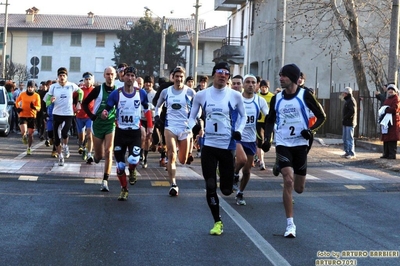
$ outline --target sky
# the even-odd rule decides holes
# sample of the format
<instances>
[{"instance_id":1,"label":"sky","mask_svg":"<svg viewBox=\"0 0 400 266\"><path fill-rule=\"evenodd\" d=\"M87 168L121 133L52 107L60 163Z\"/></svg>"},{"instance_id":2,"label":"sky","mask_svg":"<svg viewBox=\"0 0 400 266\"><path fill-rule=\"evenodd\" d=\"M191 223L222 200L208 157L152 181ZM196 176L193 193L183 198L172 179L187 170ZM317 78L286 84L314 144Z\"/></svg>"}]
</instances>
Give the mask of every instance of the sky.
<instances>
[{"instance_id":1,"label":"sky","mask_svg":"<svg viewBox=\"0 0 400 266\"><path fill-rule=\"evenodd\" d=\"M139 0L125 0L113 2L114 1L90 0L68 0L64 2L60 2L49 0L8 0L8 14L25 14L26 10L34 6L39 10L39 14L52 14L75 15L87 15L87 13L92 12L96 15L127 16L144 16L145 6L152 10L153 13L159 17L190 18L191 14L195 13L195 8L196 0L147 0L143 1ZM227 19L230 12L220 11L214 11L214 0L200 0L199 19L205 19L207 29L214 26L219 26L227 24ZM6 0L0 0L0 12L4 13Z\"/></svg>"}]
</instances>

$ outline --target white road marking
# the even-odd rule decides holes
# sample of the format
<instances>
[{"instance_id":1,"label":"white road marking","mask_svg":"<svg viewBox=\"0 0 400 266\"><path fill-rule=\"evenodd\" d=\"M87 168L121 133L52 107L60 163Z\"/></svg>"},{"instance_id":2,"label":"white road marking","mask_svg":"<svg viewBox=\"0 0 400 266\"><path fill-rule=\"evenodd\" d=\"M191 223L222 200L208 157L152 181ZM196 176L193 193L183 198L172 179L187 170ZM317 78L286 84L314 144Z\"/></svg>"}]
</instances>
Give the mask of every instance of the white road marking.
<instances>
[{"instance_id":1,"label":"white road marking","mask_svg":"<svg viewBox=\"0 0 400 266\"><path fill-rule=\"evenodd\" d=\"M10 173L14 173L22 168L27 162L27 161L16 160L12 159L12 160L5 159L0 161L0 166L1 172Z\"/></svg>"},{"instance_id":2,"label":"white road marking","mask_svg":"<svg viewBox=\"0 0 400 266\"><path fill-rule=\"evenodd\" d=\"M350 180L365 181L373 181L380 180L380 179L370 176L352 171L346 170L323 170L325 171L332 174L345 178Z\"/></svg>"},{"instance_id":3,"label":"white road marking","mask_svg":"<svg viewBox=\"0 0 400 266\"><path fill-rule=\"evenodd\" d=\"M19 176L18 180L21 181L36 181L38 180L38 176L30 176L26 175L22 175L20 176Z\"/></svg>"},{"instance_id":4,"label":"white road marking","mask_svg":"<svg viewBox=\"0 0 400 266\"><path fill-rule=\"evenodd\" d=\"M306 180L321 180L321 179L312 175L308 174L306 176Z\"/></svg>"},{"instance_id":5,"label":"white road marking","mask_svg":"<svg viewBox=\"0 0 400 266\"><path fill-rule=\"evenodd\" d=\"M244 218L225 201L221 195L219 195L219 202L221 207L230 217L241 229L256 246L273 265L280 265L278 266L288 265L290 266L289 262L276 251L269 242L262 237Z\"/></svg>"}]
</instances>

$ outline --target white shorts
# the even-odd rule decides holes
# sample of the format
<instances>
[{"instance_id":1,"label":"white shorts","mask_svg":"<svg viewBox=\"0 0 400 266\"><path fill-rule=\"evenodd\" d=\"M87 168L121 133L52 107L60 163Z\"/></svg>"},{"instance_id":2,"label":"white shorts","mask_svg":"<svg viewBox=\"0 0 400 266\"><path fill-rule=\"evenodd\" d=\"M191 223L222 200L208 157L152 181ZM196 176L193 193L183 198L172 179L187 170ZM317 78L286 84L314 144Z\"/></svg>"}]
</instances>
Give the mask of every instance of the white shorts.
<instances>
[{"instance_id":1,"label":"white shorts","mask_svg":"<svg viewBox=\"0 0 400 266\"><path fill-rule=\"evenodd\" d=\"M165 130L168 130L177 137L178 140L183 140L192 137L192 132L185 124L184 126L176 127L166 127Z\"/></svg>"}]
</instances>

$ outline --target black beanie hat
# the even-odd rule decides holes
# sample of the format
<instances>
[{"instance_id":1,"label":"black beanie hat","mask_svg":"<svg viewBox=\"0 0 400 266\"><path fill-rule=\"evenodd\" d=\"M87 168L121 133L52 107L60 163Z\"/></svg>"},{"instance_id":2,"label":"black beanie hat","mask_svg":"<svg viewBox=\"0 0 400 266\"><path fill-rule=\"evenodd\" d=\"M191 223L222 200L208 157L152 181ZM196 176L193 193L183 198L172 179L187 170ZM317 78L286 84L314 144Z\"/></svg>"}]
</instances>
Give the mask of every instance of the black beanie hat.
<instances>
[{"instance_id":1,"label":"black beanie hat","mask_svg":"<svg viewBox=\"0 0 400 266\"><path fill-rule=\"evenodd\" d=\"M58 77L60 74L64 74L68 76L68 72L66 68L64 67L60 67L57 72Z\"/></svg>"},{"instance_id":2,"label":"black beanie hat","mask_svg":"<svg viewBox=\"0 0 400 266\"><path fill-rule=\"evenodd\" d=\"M280 69L280 74L289 78L292 82L297 84L298 80L300 76L300 69L294 64L290 64L283 66L281 70Z\"/></svg>"},{"instance_id":3,"label":"black beanie hat","mask_svg":"<svg viewBox=\"0 0 400 266\"><path fill-rule=\"evenodd\" d=\"M221 62L217 64L213 67L212 74L213 77L214 75L216 70L219 69L225 69L229 71L230 71L230 67L228 63L224 62Z\"/></svg>"}]
</instances>

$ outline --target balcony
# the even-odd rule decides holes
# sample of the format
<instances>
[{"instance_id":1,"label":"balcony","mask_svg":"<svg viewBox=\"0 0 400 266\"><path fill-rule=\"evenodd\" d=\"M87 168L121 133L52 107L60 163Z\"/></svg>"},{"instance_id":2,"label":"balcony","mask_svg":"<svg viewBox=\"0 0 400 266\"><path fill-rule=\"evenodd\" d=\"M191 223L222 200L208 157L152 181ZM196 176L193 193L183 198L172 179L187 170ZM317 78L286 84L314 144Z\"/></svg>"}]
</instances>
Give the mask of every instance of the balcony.
<instances>
[{"instance_id":1,"label":"balcony","mask_svg":"<svg viewBox=\"0 0 400 266\"><path fill-rule=\"evenodd\" d=\"M233 11L237 9L237 5L235 4L227 4L223 3L227 0L214 0L214 10L217 11Z\"/></svg>"},{"instance_id":2,"label":"balcony","mask_svg":"<svg viewBox=\"0 0 400 266\"><path fill-rule=\"evenodd\" d=\"M239 5L246 4L247 1L245 0L224 0L223 3L224 4L230 4Z\"/></svg>"},{"instance_id":3,"label":"balcony","mask_svg":"<svg viewBox=\"0 0 400 266\"><path fill-rule=\"evenodd\" d=\"M213 52L213 61L216 62L224 61L229 63L232 64L243 64L244 62L244 51L243 40L240 38L225 38L222 43L222 48L218 49Z\"/></svg>"}]
</instances>

